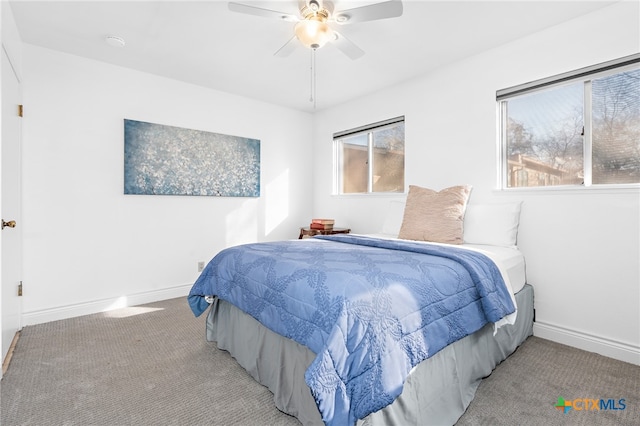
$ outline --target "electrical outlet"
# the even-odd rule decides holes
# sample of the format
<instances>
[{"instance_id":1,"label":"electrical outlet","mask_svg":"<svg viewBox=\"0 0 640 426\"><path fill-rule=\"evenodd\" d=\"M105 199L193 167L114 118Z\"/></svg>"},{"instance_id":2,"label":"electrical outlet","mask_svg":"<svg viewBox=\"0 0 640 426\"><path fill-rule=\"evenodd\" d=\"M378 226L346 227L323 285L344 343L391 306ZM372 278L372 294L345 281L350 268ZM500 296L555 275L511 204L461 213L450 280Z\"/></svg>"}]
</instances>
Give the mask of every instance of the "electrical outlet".
<instances>
[{"instance_id":1,"label":"electrical outlet","mask_svg":"<svg viewBox=\"0 0 640 426\"><path fill-rule=\"evenodd\" d=\"M197 265L198 265L198 272L199 272L203 271L205 264L205 262L203 261L199 261Z\"/></svg>"}]
</instances>

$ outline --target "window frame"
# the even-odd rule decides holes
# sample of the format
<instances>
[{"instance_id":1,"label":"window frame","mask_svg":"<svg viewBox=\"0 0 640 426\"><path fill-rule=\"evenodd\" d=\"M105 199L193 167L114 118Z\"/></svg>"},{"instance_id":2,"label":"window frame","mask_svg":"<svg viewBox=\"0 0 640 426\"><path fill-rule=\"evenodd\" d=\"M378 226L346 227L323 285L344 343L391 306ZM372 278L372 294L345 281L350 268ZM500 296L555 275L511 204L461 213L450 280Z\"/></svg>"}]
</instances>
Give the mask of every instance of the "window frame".
<instances>
[{"instance_id":1,"label":"window frame","mask_svg":"<svg viewBox=\"0 0 640 426\"><path fill-rule=\"evenodd\" d=\"M406 160L403 167L403 192L373 191L373 171L374 165L373 132L396 126L401 122L404 127L406 123L404 115L396 117L347 130L333 133L333 188L332 195L346 197L355 196L359 197L364 196L396 196L406 194ZM341 145L340 141L346 137L350 137L367 134L367 159L368 165L367 188L367 192L342 192L344 177L342 172L344 168L343 157L340 147ZM406 136L403 141L406 150Z\"/></svg>"},{"instance_id":2,"label":"window frame","mask_svg":"<svg viewBox=\"0 0 640 426\"><path fill-rule=\"evenodd\" d=\"M554 76L499 90L496 93L497 139L498 156L497 185L499 191L556 191L587 190L636 189L640 188L640 182L634 183L592 184L593 166L592 156L593 152L592 129L592 81L604 77L640 68L640 54L633 54L625 57ZM505 101L524 95L531 94L582 81L584 91L583 110L584 129L583 134L583 164L584 180L582 184L549 185L545 186L508 186L507 131L507 110Z\"/></svg>"}]
</instances>

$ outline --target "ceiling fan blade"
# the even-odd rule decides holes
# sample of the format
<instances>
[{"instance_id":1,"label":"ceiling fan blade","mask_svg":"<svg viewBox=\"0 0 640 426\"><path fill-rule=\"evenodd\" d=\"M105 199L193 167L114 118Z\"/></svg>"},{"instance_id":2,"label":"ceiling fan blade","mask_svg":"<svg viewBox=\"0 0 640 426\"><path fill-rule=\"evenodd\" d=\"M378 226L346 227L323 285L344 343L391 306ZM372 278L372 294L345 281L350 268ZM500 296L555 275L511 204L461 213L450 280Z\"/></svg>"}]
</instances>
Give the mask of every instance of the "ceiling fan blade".
<instances>
[{"instance_id":1,"label":"ceiling fan blade","mask_svg":"<svg viewBox=\"0 0 640 426\"><path fill-rule=\"evenodd\" d=\"M398 17L402 15L403 11L403 5L401 0L392 0L365 6L358 7L346 10L339 11L334 13L333 20L339 24L348 24L356 22L361 22Z\"/></svg>"},{"instance_id":2,"label":"ceiling fan blade","mask_svg":"<svg viewBox=\"0 0 640 426\"><path fill-rule=\"evenodd\" d=\"M297 47L296 40L296 36L293 36L292 38L279 49L274 53L274 56L281 57L286 57L290 55L296 48Z\"/></svg>"},{"instance_id":3,"label":"ceiling fan blade","mask_svg":"<svg viewBox=\"0 0 640 426\"><path fill-rule=\"evenodd\" d=\"M287 21L294 22L299 20L297 16L288 13L271 10L243 4L234 2L229 2L228 5L229 10L235 12L253 15L257 16L270 18L274 18Z\"/></svg>"},{"instance_id":4,"label":"ceiling fan blade","mask_svg":"<svg viewBox=\"0 0 640 426\"><path fill-rule=\"evenodd\" d=\"M363 56L365 52L352 42L341 34L335 31L334 32L334 39L330 42L335 46L347 56L354 60L359 58Z\"/></svg>"}]
</instances>

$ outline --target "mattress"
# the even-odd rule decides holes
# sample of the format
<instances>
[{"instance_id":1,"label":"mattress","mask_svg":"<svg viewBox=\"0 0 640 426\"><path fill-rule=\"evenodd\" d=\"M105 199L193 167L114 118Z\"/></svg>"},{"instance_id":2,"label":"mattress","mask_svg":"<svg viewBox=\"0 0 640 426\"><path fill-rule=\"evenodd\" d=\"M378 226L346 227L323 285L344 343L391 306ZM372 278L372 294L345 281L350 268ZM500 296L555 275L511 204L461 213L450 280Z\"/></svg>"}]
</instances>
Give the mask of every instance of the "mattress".
<instances>
[{"instance_id":1,"label":"mattress","mask_svg":"<svg viewBox=\"0 0 640 426\"><path fill-rule=\"evenodd\" d=\"M533 287L525 285L514 295L519 309L515 324L502 327L494 334L494 325L488 324L475 333L453 343L418 365L406 380L402 393L391 405L358 421L358 425L421 424L434 424L439 425L454 424L464 412L473 398L482 378L488 376L495 367L506 358L532 333L533 317ZM216 342L219 348L227 351L260 383L268 387L273 393L276 407L282 411L296 417L305 425L323 425L321 418L310 391L304 380L304 372L316 356L309 349L266 328L253 318L229 303L216 298L207 317L207 340Z\"/></svg>"},{"instance_id":2,"label":"mattress","mask_svg":"<svg viewBox=\"0 0 640 426\"><path fill-rule=\"evenodd\" d=\"M522 289L526 282L526 276L525 259L523 253L516 247L509 247L489 245L470 244L466 244L456 245L456 247L479 251L491 258L501 270L508 280L514 293L518 292ZM386 234L363 234L371 237L387 239L396 239ZM426 244L439 244L430 242Z\"/></svg>"},{"instance_id":3,"label":"mattress","mask_svg":"<svg viewBox=\"0 0 640 426\"><path fill-rule=\"evenodd\" d=\"M526 278L525 259L523 254L517 248L486 245L468 244L462 244L460 247L468 248L482 252L491 258L502 269L506 272L512 287L514 293L519 292L524 286L526 282Z\"/></svg>"}]
</instances>

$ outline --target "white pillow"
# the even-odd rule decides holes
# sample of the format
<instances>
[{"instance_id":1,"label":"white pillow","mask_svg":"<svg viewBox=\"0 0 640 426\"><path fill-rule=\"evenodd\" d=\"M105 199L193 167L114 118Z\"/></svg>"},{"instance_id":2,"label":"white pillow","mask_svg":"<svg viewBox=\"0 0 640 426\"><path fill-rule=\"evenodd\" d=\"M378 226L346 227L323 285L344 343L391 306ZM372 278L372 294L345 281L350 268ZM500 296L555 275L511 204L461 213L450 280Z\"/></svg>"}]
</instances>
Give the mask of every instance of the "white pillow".
<instances>
[{"instance_id":1,"label":"white pillow","mask_svg":"<svg viewBox=\"0 0 640 426\"><path fill-rule=\"evenodd\" d=\"M482 244L509 247L515 247L517 243L517 236L521 206L521 202L514 203L478 204L468 204L465 214L464 221L464 229L463 233L464 243L475 244Z\"/></svg>"},{"instance_id":2,"label":"white pillow","mask_svg":"<svg viewBox=\"0 0 640 426\"><path fill-rule=\"evenodd\" d=\"M390 236L397 237L400 231L403 219L404 208L405 202L403 201L394 200L390 202L386 214L381 233Z\"/></svg>"}]
</instances>

